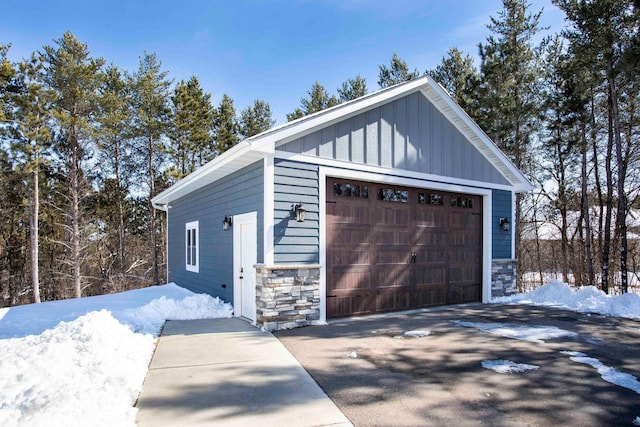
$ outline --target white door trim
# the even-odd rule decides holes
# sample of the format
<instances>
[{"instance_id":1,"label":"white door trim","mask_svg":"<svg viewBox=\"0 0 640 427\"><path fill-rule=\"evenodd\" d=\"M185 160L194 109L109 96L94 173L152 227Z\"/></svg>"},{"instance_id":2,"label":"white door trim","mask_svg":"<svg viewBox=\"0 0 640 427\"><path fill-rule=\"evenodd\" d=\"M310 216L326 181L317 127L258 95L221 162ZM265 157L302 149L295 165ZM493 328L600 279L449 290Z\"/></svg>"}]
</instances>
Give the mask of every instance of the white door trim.
<instances>
[{"instance_id":1,"label":"white door trim","mask_svg":"<svg viewBox=\"0 0 640 427\"><path fill-rule=\"evenodd\" d=\"M255 266L257 262L257 212L253 211L248 213L233 215L233 276L234 316L248 318L254 325L256 321L255 286L256 275ZM248 305L250 308L247 313L243 312L242 295L242 285L248 283L242 279L244 277L253 277L253 290L249 293L253 294L253 299ZM256 234L253 238L254 245L248 248L244 247L241 242L242 236L242 229L246 226L252 227ZM242 261L243 257L242 250L249 251L246 255L251 259L249 266L243 266Z\"/></svg>"}]
</instances>

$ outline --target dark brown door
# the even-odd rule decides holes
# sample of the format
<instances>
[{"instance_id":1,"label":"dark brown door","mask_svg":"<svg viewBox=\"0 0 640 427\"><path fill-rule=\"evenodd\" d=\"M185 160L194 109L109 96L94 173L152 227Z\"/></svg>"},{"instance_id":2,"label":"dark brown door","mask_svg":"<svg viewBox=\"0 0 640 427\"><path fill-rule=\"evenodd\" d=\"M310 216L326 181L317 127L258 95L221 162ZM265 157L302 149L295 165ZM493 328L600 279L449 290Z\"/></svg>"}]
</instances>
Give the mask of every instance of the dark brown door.
<instances>
[{"instance_id":1,"label":"dark brown door","mask_svg":"<svg viewBox=\"0 0 640 427\"><path fill-rule=\"evenodd\" d=\"M327 314L329 318L393 311L481 300L481 197L424 190L398 186L327 178Z\"/></svg>"}]
</instances>

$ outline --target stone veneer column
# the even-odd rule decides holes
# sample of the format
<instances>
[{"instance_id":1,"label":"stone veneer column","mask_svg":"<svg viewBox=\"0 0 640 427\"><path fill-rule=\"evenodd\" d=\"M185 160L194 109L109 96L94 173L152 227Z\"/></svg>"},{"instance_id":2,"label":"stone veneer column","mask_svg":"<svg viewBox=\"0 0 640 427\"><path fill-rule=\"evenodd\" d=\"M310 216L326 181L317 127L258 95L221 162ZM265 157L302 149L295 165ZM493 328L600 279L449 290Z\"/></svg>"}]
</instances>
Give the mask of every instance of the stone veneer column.
<instances>
[{"instance_id":1,"label":"stone veneer column","mask_svg":"<svg viewBox=\"0 0 640 427\"><path fill-rule=\"evenodd\" d=\"M517 260L513 259L494 259L492 262L492 285L491 296L492 298L512 295L516 293L516 268Z\"/></svg>"},{"instance_id":2,"label":"stone veneer column","mask_svg":"<svg viewBox=\"0 0 640 427\"><path fill-rule=\"evenodd\" d=\"M269 330L279 330L311 325L317 322L320 317L320 265L274 265L270 266L256 265L256 326Z\"/></svg>"}]
</instances>

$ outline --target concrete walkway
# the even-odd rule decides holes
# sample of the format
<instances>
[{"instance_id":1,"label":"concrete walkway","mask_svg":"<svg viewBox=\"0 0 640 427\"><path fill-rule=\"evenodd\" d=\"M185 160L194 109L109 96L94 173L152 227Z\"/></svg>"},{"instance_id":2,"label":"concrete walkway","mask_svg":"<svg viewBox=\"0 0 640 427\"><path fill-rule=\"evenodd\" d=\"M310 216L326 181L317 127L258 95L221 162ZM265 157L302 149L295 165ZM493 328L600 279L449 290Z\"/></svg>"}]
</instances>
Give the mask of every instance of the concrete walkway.
<instances>
[{"instance_id":1,"label":"concrete walkway","mask_svg":"<svg viewBox=\"0 0 640 427\"><path fill-rule=\"evenodd\" d=\"M165 325L136 406L140 409L135 424L145 427L178 426L348 426L352 425L298 362L271 333L260 331L240 319L208 319L191 321L168 321Z\"/></svg>"}]
</instances>

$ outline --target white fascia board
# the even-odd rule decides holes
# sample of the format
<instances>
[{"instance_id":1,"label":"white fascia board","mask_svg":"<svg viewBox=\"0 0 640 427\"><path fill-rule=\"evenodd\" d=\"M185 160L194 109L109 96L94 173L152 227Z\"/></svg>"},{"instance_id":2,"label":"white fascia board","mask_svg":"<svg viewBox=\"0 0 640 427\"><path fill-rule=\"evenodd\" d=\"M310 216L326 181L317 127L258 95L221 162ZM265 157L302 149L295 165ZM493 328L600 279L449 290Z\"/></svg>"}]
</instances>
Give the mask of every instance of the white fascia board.
<instances>
[{"instance_id":1,"label":"white fascia board","mask_svg":"<svg viewBox=\"0 0 640 427\"><path fill-rule=\"evenodd\" d=\"M443 88L434 81L428 87L433 93L423 88L421 92L441 113L447 117L454 126L484 155L486 159L498 169L513 185L511 189L517 192L525 192L533 190L533 185L529 180L507 157L467 113L458 105L453 100ZM436 95L437 99L432 95Z\"/></svg>"},{"instance_id":2,"label":"white fascia board","mask_svg":"<svg viewBox=\"0 0 640 427\"><path fill-rule=\"evenodd\" d=\"M460 192L453 187L458 186L461 188L476 188L514 191L514 186L457 178L398 169L394 169L355 163L347 161L343 161L280 151L276 151L275 157L283 159L333 168L335 170L340 170L345 174L355 174L344 177L356 179L358 174L373 174L379 176L385 176L386 182L397 184L403 184L416 187L424 187L425 181L434 185L442 184L450 186L447 190ZM411 184L406 180L412 180Z\"/></svg>"}]
</instances>

